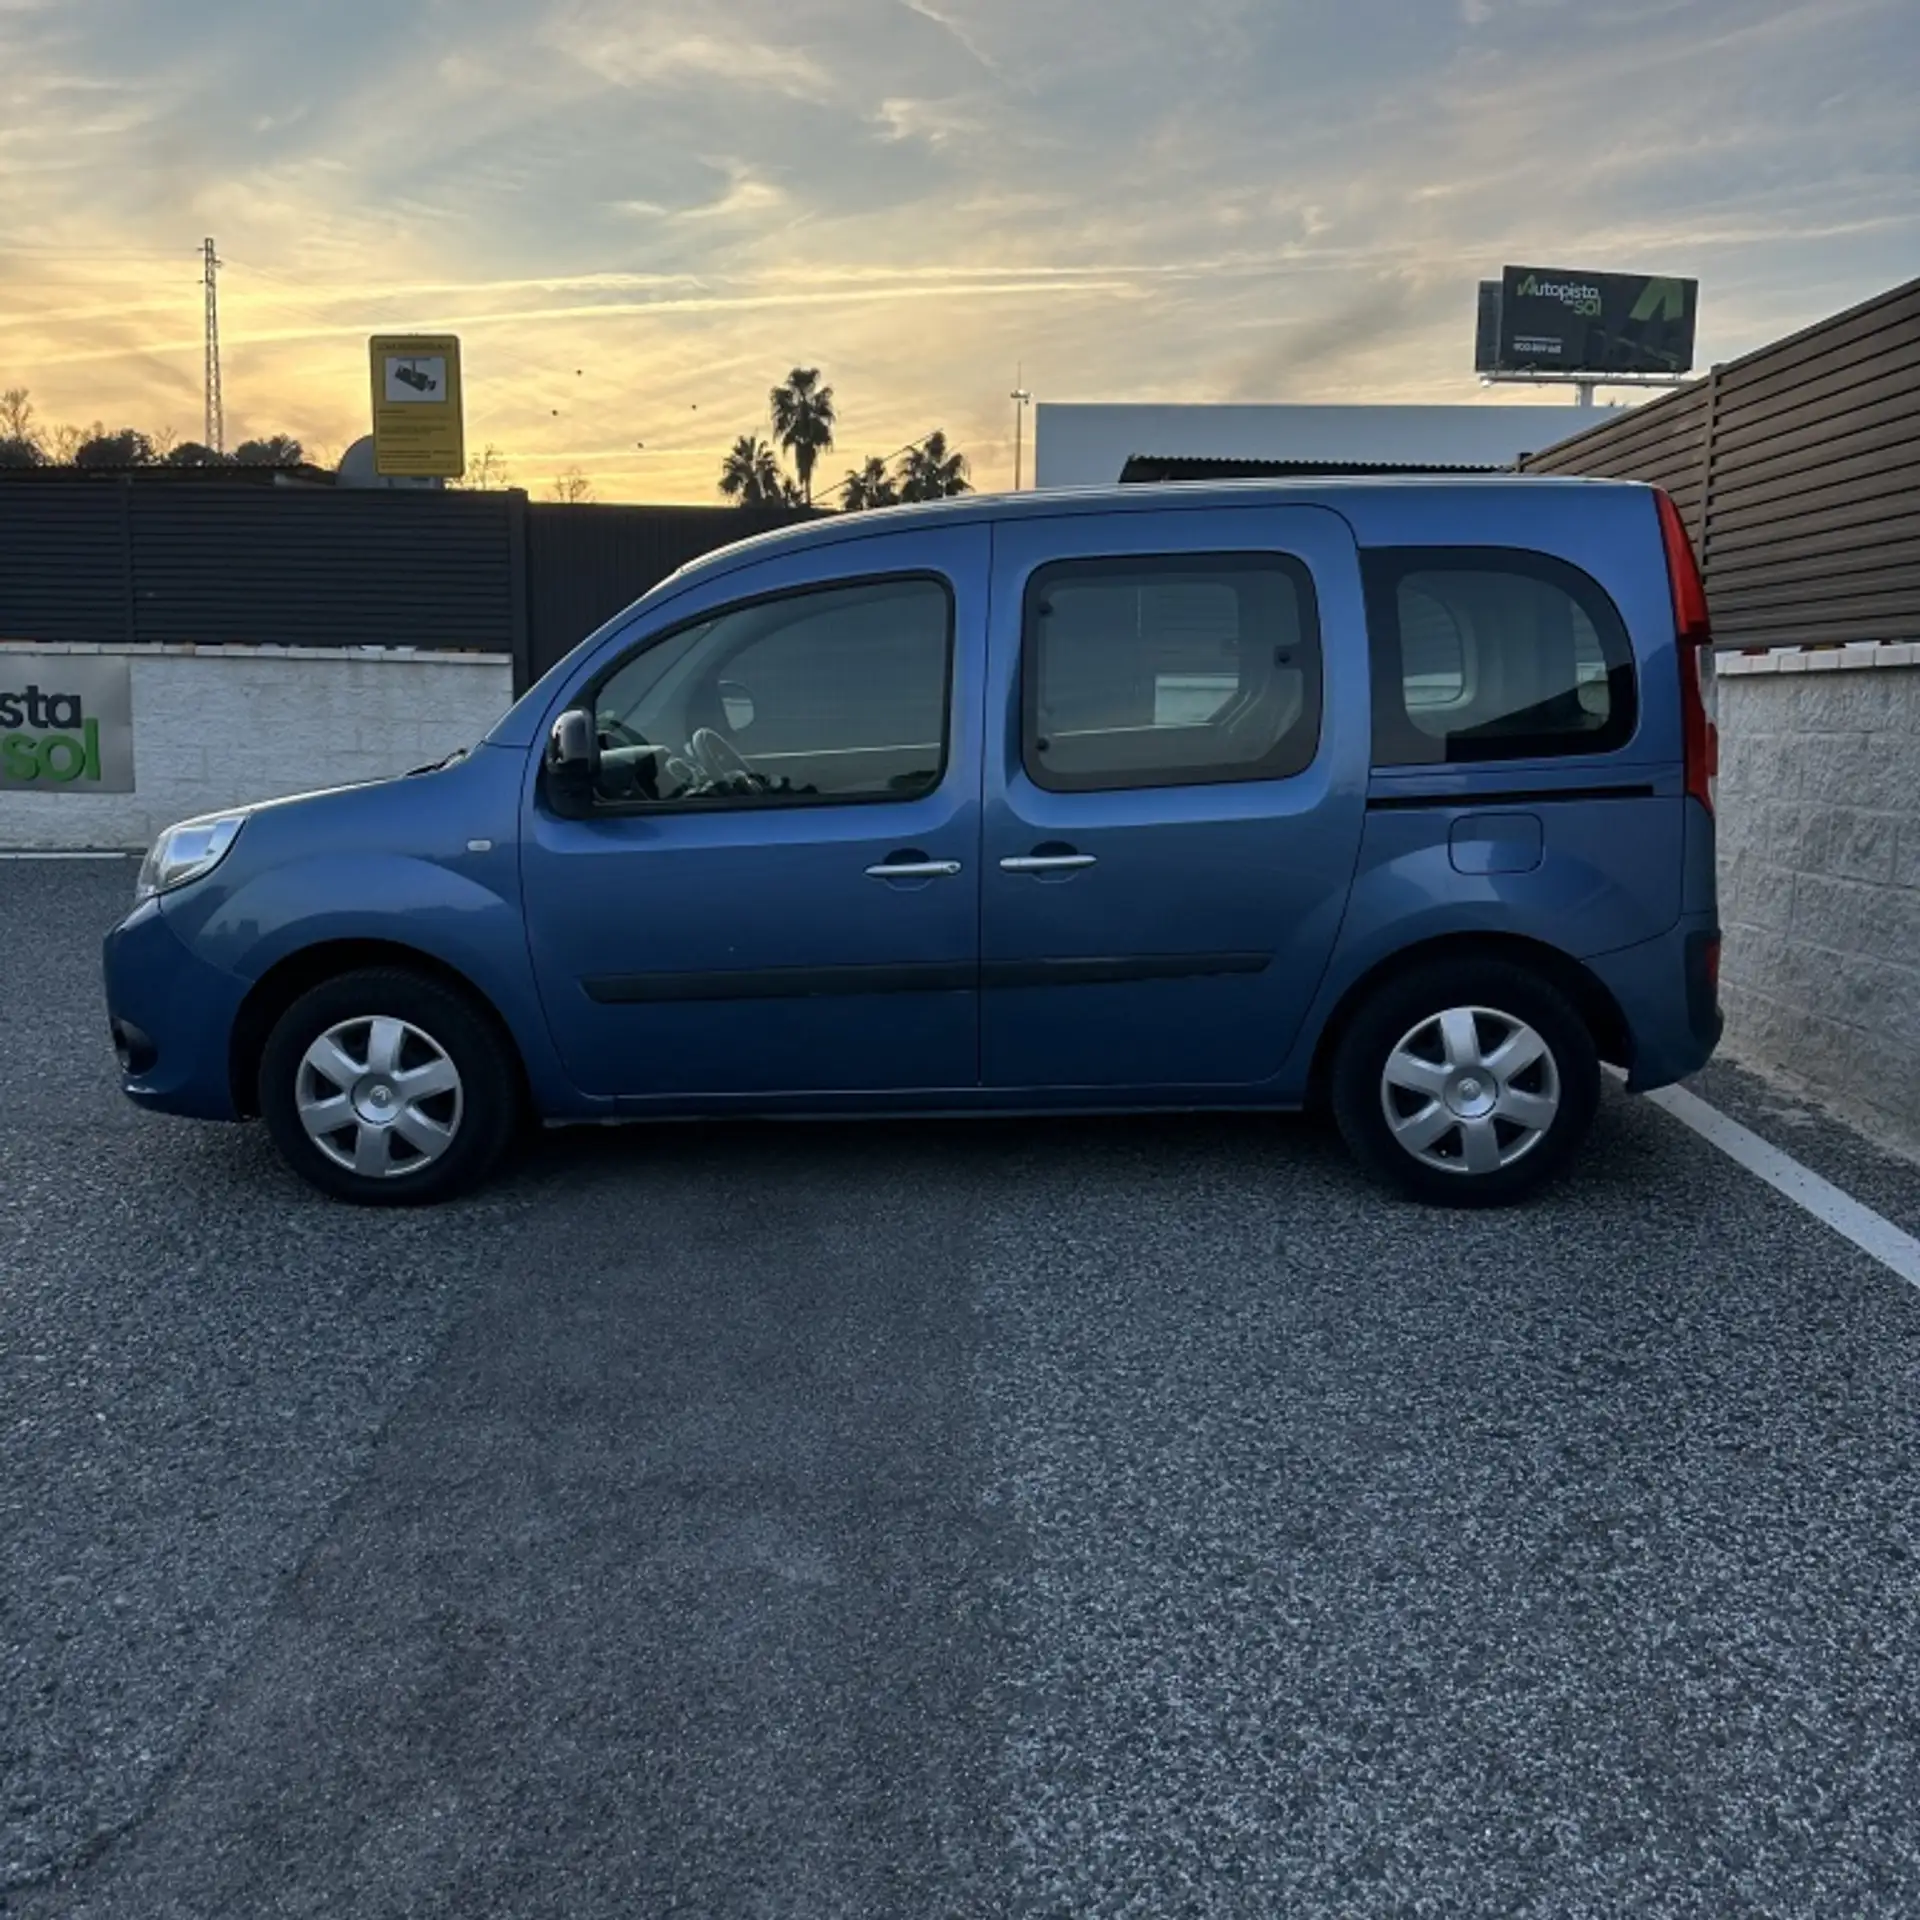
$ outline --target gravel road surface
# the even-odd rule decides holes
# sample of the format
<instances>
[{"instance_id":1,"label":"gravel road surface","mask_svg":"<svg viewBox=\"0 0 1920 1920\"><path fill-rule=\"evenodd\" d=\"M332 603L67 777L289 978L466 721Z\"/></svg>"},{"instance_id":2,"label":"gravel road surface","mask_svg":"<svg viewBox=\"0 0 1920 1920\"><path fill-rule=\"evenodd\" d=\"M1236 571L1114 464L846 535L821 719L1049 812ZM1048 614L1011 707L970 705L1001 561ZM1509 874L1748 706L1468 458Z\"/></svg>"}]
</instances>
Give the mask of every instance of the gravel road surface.
<instances>
[{"instance_id":1,"label":"gravel road surface","mask_svg":"<svg viewBox=\"0 0 1920 1920\"><path fill-rule=\"evenodd\" d=\"M99 1000L96 941L129 897L130 863L0 863L0 1915L169 1920L174 1916L853 1916L1910 1915L1920 1908L1920 1296L1656 1109L1610 1095L1586 1171L1528 1212L1442 1217L1380 1198L1315 1124L1261 1119L670 1129L548 1136L487 1196L431 1213L362 1213L320 1201L279 1171L260 1133L142 1116L119 1098ZM1912 1230L1920 1172L1721 1067L1700 1090Z\"/></svg>"}]
</instances>

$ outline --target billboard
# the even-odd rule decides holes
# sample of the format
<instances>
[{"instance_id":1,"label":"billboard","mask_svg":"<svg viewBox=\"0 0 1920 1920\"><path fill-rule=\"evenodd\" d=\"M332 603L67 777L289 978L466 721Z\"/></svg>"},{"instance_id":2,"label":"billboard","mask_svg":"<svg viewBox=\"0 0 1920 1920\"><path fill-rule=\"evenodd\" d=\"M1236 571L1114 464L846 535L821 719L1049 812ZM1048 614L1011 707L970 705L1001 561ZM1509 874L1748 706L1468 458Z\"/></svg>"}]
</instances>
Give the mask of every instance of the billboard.
<instances>
[{"instance_id":1,"label":"billboard","mask_svg":"<svg viewBox=\"0 0 1920 1920\"><path fill-rule=\"evenodd\" d=\"M373 437L376 474L383 476L459 478L465 467L459 340L451 335L374 336L370 341Z\"/></svg>"},{"instance_id":2,"label":"billboard","mask_svg":"<svg viewBox=\"0 0 1920 1920\"><path fill-rule=\"evenodd\" d=\"M1475 368L1480 371L1532 371L1587 375L1630 373L1682 374L1692 367L1698 290L1697 279L1507 266L1497 287L1497 313L1489 314L1495 283L1482 283ZM1489 326L1492 332L1492 364L1487 361Z\"/></svg>"},{"instance_id":3,"label":"billboard","mask_svg":"<svg viewBox=\"0 0 1920 1920\"><path fill-rule=\"evenodd\" d=\"M1476 372L1486 373L1499 370L1499 335L1502 291L1501 282L1496 280L1479 282L1476 327L1474 367Z\"/></svg>"}]
</instances>

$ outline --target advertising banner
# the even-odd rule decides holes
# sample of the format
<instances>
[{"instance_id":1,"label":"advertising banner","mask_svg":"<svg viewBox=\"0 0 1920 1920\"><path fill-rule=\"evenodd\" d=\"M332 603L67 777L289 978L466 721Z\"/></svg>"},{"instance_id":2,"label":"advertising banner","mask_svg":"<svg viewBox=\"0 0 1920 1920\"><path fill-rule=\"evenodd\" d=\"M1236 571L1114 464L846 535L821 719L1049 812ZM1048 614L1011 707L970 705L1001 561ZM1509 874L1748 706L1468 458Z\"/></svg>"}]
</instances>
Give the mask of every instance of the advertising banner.
<instances>
[{"instance_id":1,"label":"advertising banner","mask_svg":"<svg viewBox=\"0 0 1920 1920\"><path fill-rule=\"evenodd\" d=\"M129 661L121 657L39 653L0 645L0 789L57 792L127 793L135 790Z\"/></svg>"},{"instance_id":2,"label":"advertising banner","mask_svg":"<svg viewBox=\"0 0 1920 1920\"><path fill-rule=\"evenodd\" d=\"M1698 285L1694 279L1506 266L1500 284L1496 362L1499 371L1535 371L1580 374L1632 373L1679 374L1692 369Z\"/></svg>"}]
</instances>

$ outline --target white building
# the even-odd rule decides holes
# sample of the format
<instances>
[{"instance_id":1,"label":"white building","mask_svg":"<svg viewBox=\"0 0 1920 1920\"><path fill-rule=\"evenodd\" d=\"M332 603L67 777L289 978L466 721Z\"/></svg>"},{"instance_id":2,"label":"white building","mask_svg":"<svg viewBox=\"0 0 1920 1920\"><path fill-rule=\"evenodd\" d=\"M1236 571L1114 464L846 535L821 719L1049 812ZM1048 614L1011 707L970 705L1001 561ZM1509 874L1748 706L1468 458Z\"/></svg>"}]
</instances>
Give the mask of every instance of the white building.
<instances>
[{"instance_id":1,"label":"white building","mask_svg":"<svg viewBox=\"0 0 1920 1920\"><path fill-rule=\"evenodd\" d=\"M1276 466L1502 469L1606 418L1614 409L1562 404L1409 405L1189 405L1040 403L1035 410L1035 485L1044 488L1112 485L1121 479L1130 461L1137 463L1133 478L1202 477L1208 470L1227 476L1237 461Z\"/></svg>"}]
</instances>

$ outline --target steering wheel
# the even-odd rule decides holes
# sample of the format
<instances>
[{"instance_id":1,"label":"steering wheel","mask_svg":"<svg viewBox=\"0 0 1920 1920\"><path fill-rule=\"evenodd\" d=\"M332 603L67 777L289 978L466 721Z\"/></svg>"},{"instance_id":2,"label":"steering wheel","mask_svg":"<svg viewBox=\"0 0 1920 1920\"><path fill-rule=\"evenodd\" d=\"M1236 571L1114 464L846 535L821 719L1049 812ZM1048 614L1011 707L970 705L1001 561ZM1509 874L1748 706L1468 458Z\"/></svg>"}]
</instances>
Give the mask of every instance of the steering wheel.
<instances>
[{"instance_id":1,"label":"steering wheel","mask_svg":"<svg viewBox=\"0 0 1920 1920\"><path fill-rule=\"evenodd\" d=\"M709 780L717 784L739 781L756 788L763 784L763 779L733 744L711 728L701 727L695 731L689 743L689 751Z\"/></svg>"}]
</instances>

